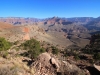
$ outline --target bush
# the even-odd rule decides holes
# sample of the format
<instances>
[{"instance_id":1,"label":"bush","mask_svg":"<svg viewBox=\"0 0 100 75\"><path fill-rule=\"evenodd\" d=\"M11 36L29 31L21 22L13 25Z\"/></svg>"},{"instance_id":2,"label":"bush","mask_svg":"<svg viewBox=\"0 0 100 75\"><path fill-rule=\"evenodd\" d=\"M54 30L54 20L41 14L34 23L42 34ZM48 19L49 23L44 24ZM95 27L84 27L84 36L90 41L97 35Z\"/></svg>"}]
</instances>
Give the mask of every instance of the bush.
<instances>
[{"instance_id":1,"label":"bush","mask_svg":"<svg viewBox=\"0 0 100 75\"><path fill-rule=\"evenodd\" d=\"M40 43L36 40L34 39L30 39L32 40L28 40L24 43L22 45L25 50L28 50L27 55L29 57L32 59L38 58L36 57L41 53L45 52L45 50L44 49L40 47Z\"/></svg>"},{"instance_id":2,"label":"bush","mask_svg":"<svg viewBox=\"0 0 100 75\"><path fill-rule=\"evenodd\" d=\"M95 60L100 60L100 53L95 53L93 57L94 57Z\"/></svg>"},{"instance_id":3,"label":"bush","mask_svg":"<svg viewBox=\"0 0 100 75\"><path fill-rule=\"evenodd\" d=\"M83 49L83 53L90 54L94 54L95 52L94 51L96 50L92 49Z\"/></svg>"},{"instance_id":4,"label":"bush","mask_svg":"<svg viewBox=\"0 0 100 75\"><path fill-rule=\"evenodd\" d=\"M8 50L11 46L10 42L6 41L5 38L1 38L0 36L0 51Z\"/></svg>"},{"instance_id":5,"label":"bush","mask_svg":"<svg viewBox=\"0 0 100 75\"><path fill-rule=\"evenodd\" d=\"M40 53L44 53L45 52L44 48L41 48L40 51Z\"/></svg>"},{"instance_id":6,"label":"bush","mask_svg":"<svg viewBox=\"0 0 100 75\"><path fill-rule=\"evenodd\" d=\"M52 49L52 53L57 55L59 51L58 48L57 48L53 46L51 47Z\"/></svg>"},{"instance_id":7,"label":"bush","mask_svg":"<svg viewBox=\"0 0 100 75\"><path fill-rule=\"evenodd\" d=\"M73 51L75 50L69 49L65 49L64 52L65 58L67 54L67 56L75 56L77 54Z\"/></svg>"},{"instance_id":8,"label":"bush","mask_svg":"<svg viewBox=\"0 0 100 75\"><path fill-rule=\"evenodd\" d=\"M16 41L12 44L16 45L20 42L18 41Z\"/></svg>"},{"instance_id":9,"label":"bush","mask_svg":"<svg viewBox=\"0 0 100 75\"><path fill-rule=\"evenodd\" d=\"M79 56L77 55L74 56L75 60L80 60Z\"/></svg>"}]
</instances>

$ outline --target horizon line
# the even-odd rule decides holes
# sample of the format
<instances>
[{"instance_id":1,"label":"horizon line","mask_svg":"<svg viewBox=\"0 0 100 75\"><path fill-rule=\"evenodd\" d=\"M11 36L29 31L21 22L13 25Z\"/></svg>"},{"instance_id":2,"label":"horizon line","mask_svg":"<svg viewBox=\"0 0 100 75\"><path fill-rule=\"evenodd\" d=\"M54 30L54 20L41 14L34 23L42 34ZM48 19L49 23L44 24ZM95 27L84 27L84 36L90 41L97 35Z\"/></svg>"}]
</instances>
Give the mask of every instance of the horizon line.
<instances>
[{"instance_id":1,"label":"horizon line","mask_svg":"<svg viewBox=\"0 0 100 75\"><path fill-rule=\"evenodd\" d=\"M10 16L6 17L0 17L1 18L30 18L39 19L43 19L56 17L61 18L96 18L100 17L100 16L96 17L92 17L91 15L91 17L85 16L87 17L62 17L56 16L43 18L30 17L21 17L17 16L19 17L14 16L8 17Z\"/></svg>"}]
</instances>

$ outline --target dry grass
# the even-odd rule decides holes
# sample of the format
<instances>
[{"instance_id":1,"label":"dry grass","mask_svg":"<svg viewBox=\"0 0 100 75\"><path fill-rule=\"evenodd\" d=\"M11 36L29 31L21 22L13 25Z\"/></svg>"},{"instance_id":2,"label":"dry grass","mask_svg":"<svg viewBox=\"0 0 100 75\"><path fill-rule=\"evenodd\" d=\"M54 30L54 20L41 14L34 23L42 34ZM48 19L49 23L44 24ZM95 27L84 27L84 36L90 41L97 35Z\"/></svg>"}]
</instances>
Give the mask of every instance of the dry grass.
<instances>
[{"instance_id":1,"label":"dry grass","mask_svg":"<svg viewBox=\"0 0 100 75\"><path fill-rule=\"evenodd\" d=\"M25 62L21 61L25 58L21 56L18 57L11 57L11 59L8 59L0 58L1 59L0 62L1 62L0 65L0 75L29 75L27 74L31 75L35 75L32 73L34 73L33 69L30 68L27 64L27 62Z\"/></svg>"}]
</instances>

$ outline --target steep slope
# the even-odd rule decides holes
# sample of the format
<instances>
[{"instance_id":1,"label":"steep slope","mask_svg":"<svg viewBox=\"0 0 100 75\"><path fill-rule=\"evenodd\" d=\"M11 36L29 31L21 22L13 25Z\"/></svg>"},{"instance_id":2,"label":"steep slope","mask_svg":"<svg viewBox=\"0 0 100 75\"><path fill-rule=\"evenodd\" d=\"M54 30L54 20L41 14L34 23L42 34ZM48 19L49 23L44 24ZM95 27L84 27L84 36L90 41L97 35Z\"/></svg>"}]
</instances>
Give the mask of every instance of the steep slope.
<instances>
[{"instance_id":1,"label":"steep slope","mask_svg":"<svg viewBox=\"0 0 100 75\"><path fill-rule=\"evenodd\" d=\"M0 22L0 30L7 29L12 27L14 26L8 23Z\"/></svg>"},{"instance_id":2,"label":"steep slope","mask_svg":"<svg viewBox=\"0 0 100 75\"><path fill-rule=\"evenodd\" d=\"M65 38L67 37L62 37L64 38L60 37L52 36L52 35L45 32L45 30L35 25L31 25L21 26L13 26L9 24L8 26L7 23L1 23L2 25L1 24L2 30L0 33L0 36L3 37L12 42L17 41L21 41L28 40L32 38L34 38L41 42L45 41L46 42L52 44L56 46L57 45L61 46L61 48L64 47L71 45L71 42L70 41Z\"/></svg>"}]
</instances>

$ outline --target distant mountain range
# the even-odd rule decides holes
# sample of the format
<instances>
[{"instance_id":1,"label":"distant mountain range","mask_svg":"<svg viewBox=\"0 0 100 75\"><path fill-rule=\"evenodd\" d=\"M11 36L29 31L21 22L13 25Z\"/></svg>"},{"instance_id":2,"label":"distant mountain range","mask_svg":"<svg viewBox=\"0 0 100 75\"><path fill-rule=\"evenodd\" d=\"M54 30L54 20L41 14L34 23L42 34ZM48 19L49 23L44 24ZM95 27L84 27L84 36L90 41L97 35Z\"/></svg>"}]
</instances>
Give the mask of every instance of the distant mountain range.
<instances>
[{"instance_id":1,"label":"distant mountain range","mask_svg":"<svg viewBox=\"0 0 100 75\"><path fill-rule=\"evenodd\" d=\"M100 17L99 17L97 18L96 18L86 24L85 27L89 30L100 30Z\"/></svg>"},{"instance_id":2,"label":"distant mountain range","mask_svg":"<svg viewBox=\"0 0 100 75\"><path fill-rule=\"evenodd\" d=\"M14 25L19 24L25 24L37 22L42 20L41 19L33 18L28 18L16 17L10 17L6 18L0 17L0 21L3 22L14 24Z\"/></svg>"},{"instance_id":3,"label":"distant mountain range","mask_svg":"<svg viewBox=\"0 0 100 75\"><path fill-rule=\"evenodd\" d=\"M23 24L27 23L31 23L43 21L47 21L51 19L51 18L42 19L34 18L30 18L16 17L7 17L3 18L5 17L0 17L0 21L3 22L5 22L10 23L15 25L17 24L21 24L25 23ZM56 18L58 18L59 22L62 18L62 20L74 22L84 22L84 23L92 21L92 20L96 18L90 17L81 17L67 18L63 18L57 17L53 17L53 19Z\"/></svg>"}]
</instances>

